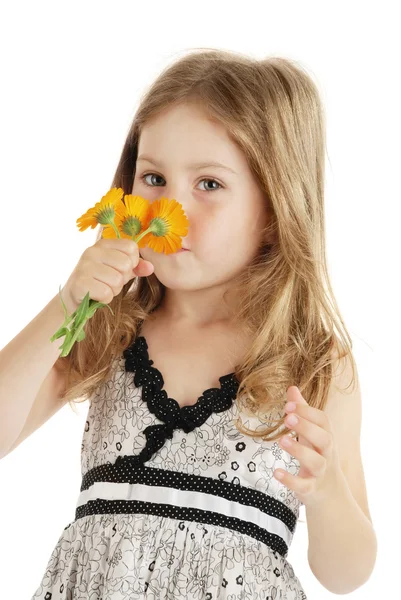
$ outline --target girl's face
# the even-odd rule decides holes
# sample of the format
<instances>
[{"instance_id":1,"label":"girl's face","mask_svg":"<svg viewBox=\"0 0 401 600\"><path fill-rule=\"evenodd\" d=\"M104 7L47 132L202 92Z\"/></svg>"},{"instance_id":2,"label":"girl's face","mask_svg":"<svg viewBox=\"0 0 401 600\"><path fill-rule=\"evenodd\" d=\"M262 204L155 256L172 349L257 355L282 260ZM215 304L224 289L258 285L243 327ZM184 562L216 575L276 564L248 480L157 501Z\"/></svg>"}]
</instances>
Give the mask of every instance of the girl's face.
<instances>
[{"instance_id":1,"label":"girl's face","mask_svg":"<svg viewBox=\"0 0 401 600\"><path fill-rule=\"evenodd\" d=\"M192 291L226 284L248 264L255 254L268 218L265 198L250 170L244 154L228 136L223 126L210 120L200 108L189 104L180 104L160 113L144 126L139 140L138 155L132 194L142 196L151 202L163 196L169 199L175 199L181 204L189 220L188 236L182 238L182 245L191 251L168 254L158 253L147 247L140 249L140 255L154 265L154 273L163 285L171 289ZM218 162L227 167L213 166L211 162Z\"/></svg>"}]
</instances>

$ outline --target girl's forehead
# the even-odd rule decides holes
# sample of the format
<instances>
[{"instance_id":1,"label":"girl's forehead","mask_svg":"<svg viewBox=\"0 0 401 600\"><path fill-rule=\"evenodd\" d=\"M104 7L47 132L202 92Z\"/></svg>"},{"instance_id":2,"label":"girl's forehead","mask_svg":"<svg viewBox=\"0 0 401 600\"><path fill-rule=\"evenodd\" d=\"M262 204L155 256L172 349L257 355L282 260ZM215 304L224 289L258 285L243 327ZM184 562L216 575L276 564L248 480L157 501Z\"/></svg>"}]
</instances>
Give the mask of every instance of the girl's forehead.
<instances>
[{"instance_id":1,"label":"girl's forehead","mask_svg":"<svg viewBox=\"0 0 401 600\"><path fill-rule=\"evenodd\" d=\"M195 138L198 144L206 143L225 144L230 146L234 143L224 125L203 111L193 107L184 105L173 106L151 117L140 128L138 146L142 144L146 145L151 142L157 143L161 136L167 139L174 138L177 145L182 141ZM208 151L213 147L209 145Z\"/></svg>"}]
</instances>

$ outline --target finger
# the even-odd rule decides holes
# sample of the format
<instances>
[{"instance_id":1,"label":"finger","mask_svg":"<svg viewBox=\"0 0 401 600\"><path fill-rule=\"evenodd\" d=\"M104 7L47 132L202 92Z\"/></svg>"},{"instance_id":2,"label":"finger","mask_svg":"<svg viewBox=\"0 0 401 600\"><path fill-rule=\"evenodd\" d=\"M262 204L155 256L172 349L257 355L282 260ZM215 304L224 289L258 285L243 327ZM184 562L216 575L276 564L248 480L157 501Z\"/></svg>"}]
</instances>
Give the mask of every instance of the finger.
<instances>
[{"instance_id":1,"label":"finger","mask_svg":"<svg viewBox=\"0 0 401 600\"><path fill-rule=\"evenodd\" d=\"M294 385L291 385L287 390L287 394L288 400L294 402L308 405L308 403L304 397L302 395L298 387Z\"/></svg>"},{"instance_id":2,"label":"finger","mask_svg":"<svg viewBox=\"0 0 401 600\"><path fill-rule=\"evenodd\" d=\"M285 420L285 425L292 431L294 430L298 435L303 437L320 453L324 456L328 456L331 450L332 438L330 432L309 420L304 418L297 414L298 423L293 424L288 422L288 416Z\"/></svg>"},{"instance_id":3,"label":"finger","mask_svg":"<svg viewBox=\"0 0 401 600\"><path fill-rule=\"evenodd\" d=\"M306 495L312 491L315 479L314 477L301 477L293 475L287 471L279 469L274 471L274 476L282 483L287 487L292 490L299 495Z\"/></svg>"},{"instance_id":4,"label":"finger","mask_svg":"<svg viewBox=\"0 0 401 600\"><path fill-rule=\"evenodd\" d=\"M285 406L285 410L288 415L293 413L304 418L309 420L316 424L325 429L330 430L330 426L328 417L326 413L321 410L303 403L297 402L294 408L288 406L288 402Z\"/></svg>"},{"instance_id":5,"label":"finger","mask_svg":"<svg viewBox=\"0 0 401 600\"><path fill-rule=\"evenodd\" d=\"M279 440L280 446L292 456L296 458L300 462L301 466L307 469L309 473L315 477L320 477L324 472L326 461L324 457L313 449L306 446L300 443L286 435ZM289 445L282 443L289 439Z\"/></svg>"},{"instance_id":6,"label":"finger","mask_svg":"<svg viewBox=\"0 0 401 600\"><path fill-rule=\"evenodd\" d=\"M154 271L154 265L148 261L145 260L141 258L139 258L139 260L138 264L133 271L135 275L140 276L147 276L153 273Z\"/></svg>"}]
</instances>

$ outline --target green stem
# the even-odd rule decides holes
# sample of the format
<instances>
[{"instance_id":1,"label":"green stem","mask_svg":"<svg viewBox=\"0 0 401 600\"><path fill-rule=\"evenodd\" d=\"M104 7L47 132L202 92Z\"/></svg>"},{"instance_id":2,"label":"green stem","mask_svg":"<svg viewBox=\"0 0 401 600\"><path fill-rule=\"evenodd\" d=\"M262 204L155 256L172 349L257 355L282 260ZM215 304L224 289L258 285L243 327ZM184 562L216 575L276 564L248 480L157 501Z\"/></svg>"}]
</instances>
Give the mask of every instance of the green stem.
<instances>
[{"instance_id":1,"label":"green stem","mask_svg":"<svg viewBox=\"0 0 401 600\"><path fill-rule=\"evenodd\" d=\"M113 222L109 223L113 228L116 233L117 237L117 238L121 238L120 232L119 231L113 220Z\"/></svg>"},{"instance_id":2,"label":"green stem","mask_svg":"<svg viewBox=\"0 0 401 600\"><path fill-rule=\"evenodd\" d=\"M62 357L68 355L71 350L72 347L83 328L86 323L88 319L88 317L87 316L76 330L73 335L68 341L67 344L63 345L63 349L61 354L59 355L62 356Z\"/></svg>"},{"instance_id":3,"label":"green stem","mask_svg":"<svg viewBox=\"0 0 401 600\"><path fill-rule=\"evenodd\" d=\"M152 227L150 225L150 227L140 234L135 238L133 238L136 243L138 243L147 233L152 231Z\"/></svg>"}]
</instances>

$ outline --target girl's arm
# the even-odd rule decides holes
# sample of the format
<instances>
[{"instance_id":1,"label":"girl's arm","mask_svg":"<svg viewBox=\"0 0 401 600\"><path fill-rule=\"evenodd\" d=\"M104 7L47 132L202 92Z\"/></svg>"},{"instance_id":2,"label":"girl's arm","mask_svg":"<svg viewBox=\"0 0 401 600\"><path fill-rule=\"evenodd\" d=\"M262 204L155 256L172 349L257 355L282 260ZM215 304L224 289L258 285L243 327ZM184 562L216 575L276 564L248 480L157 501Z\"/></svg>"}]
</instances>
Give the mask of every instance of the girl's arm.
<instances>
[{"instance_id":1,"label":"girl's arm","mask_svg":"<svg viewBox=\"0 0 401 600\"><path fill-rule=\"evenodd\" d=\"M53 342L49 341L54 333L64 323L64 312L58 292L56 295L34 319L0 351L0 458L4 457L24 439L39 427L66 402L60 400L64 387L64 376L54 366L61 352L60 347L64 340L63 336Z\"/></svg>"}]
</instances>

